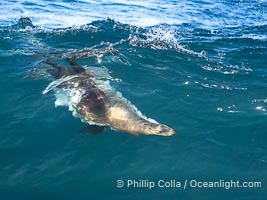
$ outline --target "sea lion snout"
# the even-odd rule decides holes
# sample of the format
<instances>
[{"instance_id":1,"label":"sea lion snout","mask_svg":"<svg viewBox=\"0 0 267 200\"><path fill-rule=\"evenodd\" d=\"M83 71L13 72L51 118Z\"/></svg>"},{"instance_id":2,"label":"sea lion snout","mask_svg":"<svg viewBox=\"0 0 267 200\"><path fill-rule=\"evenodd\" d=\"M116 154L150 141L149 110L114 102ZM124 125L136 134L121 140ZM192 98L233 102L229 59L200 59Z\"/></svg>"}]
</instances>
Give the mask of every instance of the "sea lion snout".
<instances>
[{"instance_id":1,"label":"sea lion snout","mask_svg":"<svg viewBox=\"0 0 267 200\"><path fill-rule=\"evenodd\" d=\"M159 128L158 135L166 136L170 136L176 133L175 130L165 125L159 125Z\"/></svg>"}]
</instances>

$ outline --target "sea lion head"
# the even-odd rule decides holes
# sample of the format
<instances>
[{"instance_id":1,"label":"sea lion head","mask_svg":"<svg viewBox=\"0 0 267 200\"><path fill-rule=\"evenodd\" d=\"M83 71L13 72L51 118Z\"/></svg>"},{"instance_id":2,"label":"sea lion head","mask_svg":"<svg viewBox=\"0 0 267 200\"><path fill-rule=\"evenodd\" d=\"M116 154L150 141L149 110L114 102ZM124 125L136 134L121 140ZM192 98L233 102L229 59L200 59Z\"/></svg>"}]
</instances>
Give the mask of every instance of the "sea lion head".
<instances>
[{"instance_id":1,"label":"sea lion head","mask_svg":"<svg viewBox=\"0 0 267 200\"><path fill-rule=\"evenodd\" d=\"M146 135L155 135L166 136L170 136L176 133L174 129L171 128L166 125L162 124L148 122L146 121L142 127L142 131L138 131Z\"/></svg>"},{"instance_id":2,"label":"sea lion head","mask_svg":"<svg viewBox=\"0 0 267 200\"><path fill-rule=\"evenodd\" d=\"M159 134L163 136L170 136L176 133L177 132L173 129L165 125L160 125L159 130Z\"/></svg>"},{"instance_id":3,"label":"sea lion head","mask_svg":"<svg viewBox=\"0 0 267 200\"><path fill-rule=\"evenodd\" d=\"M156 136L157 135L166 136L170 136L176 133L175 130L165 125L162 124L158 124L151 130L155 131Z\"/></svg>"}]
</instances>

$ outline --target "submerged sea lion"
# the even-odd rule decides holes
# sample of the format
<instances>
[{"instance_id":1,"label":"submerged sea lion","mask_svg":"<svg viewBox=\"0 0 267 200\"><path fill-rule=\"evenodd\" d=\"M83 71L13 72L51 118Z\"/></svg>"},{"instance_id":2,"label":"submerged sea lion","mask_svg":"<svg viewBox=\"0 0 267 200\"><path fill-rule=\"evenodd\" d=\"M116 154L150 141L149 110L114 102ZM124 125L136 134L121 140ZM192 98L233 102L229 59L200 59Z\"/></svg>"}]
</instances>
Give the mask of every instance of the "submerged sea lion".
<instances>
[{"instance_id":1,"label":"submerged sea lion","mask_svg":"<svg viewBox=\"0 0 267 200\"><path fill-rule=\"evenodd\" d=\"M53 70L49 71L56 79L63 79L55 87L79 93L79 97L72 101L72 107L79 115L82 119L92 125L90 129L95 133L101 132L106 127L110 127L117 130L131 133L136 135L140 134L168 136L175 134L174 129L162 124L160 124L155 121L145 117L129 101L113 90L102 87L97 82L93 80L90 74L86 73L85 69L80 66L72 59L67 59L72 68L62 67L48 61L44 62L53 67Z\"/></svg>"}]
</instances>

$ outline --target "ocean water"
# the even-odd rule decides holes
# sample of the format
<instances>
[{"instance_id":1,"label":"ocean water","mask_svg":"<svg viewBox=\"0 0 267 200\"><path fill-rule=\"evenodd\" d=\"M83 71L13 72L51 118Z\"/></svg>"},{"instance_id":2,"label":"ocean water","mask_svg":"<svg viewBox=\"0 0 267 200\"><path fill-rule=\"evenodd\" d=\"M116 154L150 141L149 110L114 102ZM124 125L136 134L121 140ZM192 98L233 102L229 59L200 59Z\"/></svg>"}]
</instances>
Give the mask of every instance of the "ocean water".
<instances>
[{"instance_id":1,"label":"ocean water","mask_svg":"<svg viewBox=\"0 0 267 200\"><path fill-rule=\"evenodd\" d=\"M221 0L207 1L166 1L150 0L146 1L104 0L98 1L84 0L76 1L64 0L58 1L8 0L0 3L0 152L0 200L35 199L167 199L267 199L267 28L267 0L228 1ZM137 136L108 129L100 134L81 134L81 130L87 125L74 117L67 107L54 106L63 99L56 99L54 92L41 94L53 79L46 73L47 66L43 62L47 59L68 67L65 57L74 56L80 65L109 81L110 85L128 99L145 115L175 129L177 133L172 137L149 136ZM227 188L225 183L230 181L249 182L251 187L235 187ZM221 187L196 187L196 182L221 182ZM261 182L261 187L252 187L254 182ZM120 179L124 182L123 188L118 185ZM135 186L130 184L136 180ZM163 180L166 184L161 188Z\"/></svg>"}]
</instances>

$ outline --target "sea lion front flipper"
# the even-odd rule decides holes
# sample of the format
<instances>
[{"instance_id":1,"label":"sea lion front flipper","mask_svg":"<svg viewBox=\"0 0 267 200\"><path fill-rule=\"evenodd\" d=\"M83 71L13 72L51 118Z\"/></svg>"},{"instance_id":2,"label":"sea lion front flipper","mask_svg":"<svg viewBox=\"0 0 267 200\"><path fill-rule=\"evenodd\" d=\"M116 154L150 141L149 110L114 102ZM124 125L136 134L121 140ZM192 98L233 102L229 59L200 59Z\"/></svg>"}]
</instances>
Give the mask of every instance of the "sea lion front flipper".
<instances>
[{"instance_id":1,"label":"sea lion front flipper","mask_svg":"<svg viewBox=\"0 0 267 200\"><path fill-rule=\"evenodd\" d=\"M71 58L67 58L67 60L71 66L73 70L77 73L84 73L85 71L85 69L80 66Z\"/></svg>"},{"instance_id":2,"label":"sea lion front flipper","mask_svg":"<svg viewBox=\"0 0 267 200\"><path fill-rule=\"evenodd\" d=\"M89 125L87 126L81 130L81 134L91 133L95 135L100 133L104 131L106 128L105 126L91 125Z\"/></svg>"}]
</instances>

